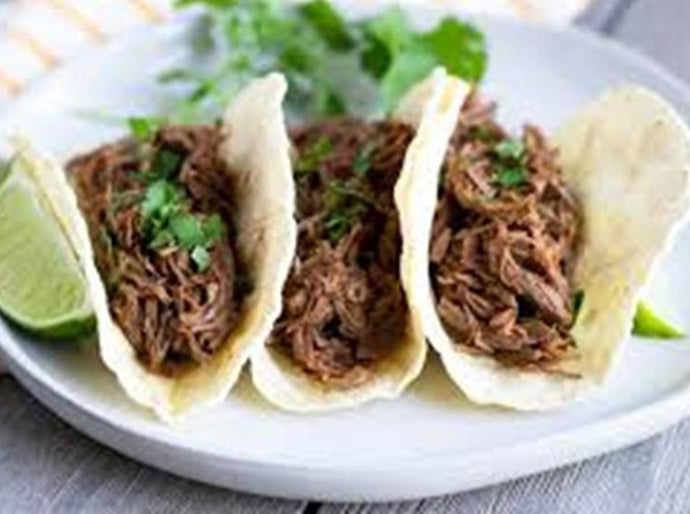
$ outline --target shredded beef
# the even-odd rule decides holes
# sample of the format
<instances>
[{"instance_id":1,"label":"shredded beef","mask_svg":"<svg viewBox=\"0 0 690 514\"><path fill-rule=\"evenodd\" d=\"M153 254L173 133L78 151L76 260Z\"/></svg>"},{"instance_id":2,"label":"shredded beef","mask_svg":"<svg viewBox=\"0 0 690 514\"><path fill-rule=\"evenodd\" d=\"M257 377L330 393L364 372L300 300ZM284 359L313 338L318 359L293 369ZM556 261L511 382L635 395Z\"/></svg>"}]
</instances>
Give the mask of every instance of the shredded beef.
<instances>
[{"instance_id":1,"label":"shredded beef","mask_svg":"<svg viewBox=\"0 0 690 514\"><path fill-rule=\"evenodd\" d=\"M376 362L390 351L393 343L399 341L405 329L407 306L399 281L399 257L401 242L397 213L393 201L393 189L401 170L406 150L413 136L412 128L393 122L368 123L351 119L340 119L293 129L291 135L296 151L297 206L299 227L298 251L283 294L284 311L268 343L281 349L306 371L329 385L340 387L352 386L368 379ZM314 154L314 148L321 148L317 159Z\"/></svg>"},{"instance_id":2,"label":"shredded beef","mask_svg":"<svg viewBox=\"0 0 690 514\"><path fill-rule=\"evenodd\" d=\"M535 126L526 126L521 139L524 149L521 159L524 176L515 183L502 183L497 145L509 140L508 134L494 120L494 105L481 100L475 92L465 104L448 152L435 215L430 248L431 272L439 316L455 343L476 353L490 355L507 366L558 372L564 359L571 357L575 344L569 333L574 318L570 277L579 242L580 214L578 205L563 183L556 153Z\"/></svg>"},{"instance_id":3,"label":"shredded beef","mask_svg":"<svg viewBox=\"0 0 690 514\"><path fill-rule=\"evenodd\" d=\"M176 181L185 190L191 204L191 213L204 215L219 214L228 228L232 229L232 180L218 152L221 141L220 129L214 126L191 127L169 127L161 130L145 152L137 141L129 139L102 147L69 163L68 168L94 244L96 265L107 286L111 314L148 369L159 374L173 376L192 366L205 364L227 338L237 322L241 299L234 285L238 272L234 255L231 230L210 250L210 264L204 272L195 269L188 251L171 246L153 250L144 240L141 207L147 184L142 177L154 155L164 149L182 157Z\"/></svg>"}]
</instances>

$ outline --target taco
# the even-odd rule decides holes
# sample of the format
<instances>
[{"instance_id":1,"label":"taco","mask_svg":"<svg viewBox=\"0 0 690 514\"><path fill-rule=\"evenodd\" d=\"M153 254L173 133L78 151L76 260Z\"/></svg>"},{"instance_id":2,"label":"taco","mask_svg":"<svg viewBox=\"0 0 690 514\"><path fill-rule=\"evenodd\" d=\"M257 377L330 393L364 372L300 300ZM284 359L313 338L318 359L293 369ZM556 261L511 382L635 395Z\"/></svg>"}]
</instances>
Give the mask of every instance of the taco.
<instances>
[{"instance_id":1,"label":"taco","mask_svg":"<svg viewBox=\"0 0 690 514\"><path fill-rule=\"evenodd\" d=\"M199 406L222 401L236 381L253 347L264 342L281 310L281 291L295 247L296 232L288 139L281 106L287 87L283 77L276 74L252 82L235 98L222 123L206 126L168 126L151 131L141 126L134 137L110 144L69 161L67 176L56 165L22 149L33 163L34 175L51 197L84 270L97 317L100 355L130 397L167 421Z\"/></svg>"},{"instance_id":2,"label":"taco","mask_svg":"<svg viewBox=\"0 0 690 514\"><path fill-rule=\"evenodd\" d=\"M420 170L399 201L416 212L408 233L416 263L413 272L421 299L413 313L456 384L475 403L500 405L523 410L545 410L580 397L605 381L617 360L629 334L639 295L690 206L690 132L672 108L655 94L637 87L624 87L610 91L561 128L551 142L538 127L527 125L519 137L513 137L496 121L493 104L484 100L474 90L465 99L455 128L439 124L437 139L448 143L444 165L431 172Z\"/></svg>"},{"instance_id":3,"label":"taco","mask_svg":"<svg viewBox=\"0 0 690 514\"><path fill-rule=\"evenodd\" d=\"M330 120L296 127L290 130L294 153L298 231L297 252L283 292L283 311L267 343L252 357L252 374L255 385L268 400L283 408L294 411L323 411L353 406L377 398L396 398L420 372L425 359L426 344L421 329L410 315L406 282L401 273L401 253L410 251L402 236L400 220L406 216L396 208L393 195L395 184L420 163L434 163L434 146L428 144L433 122L445 111L454 109L446 101L453 82L439 69L431 78L415 88L396 114L387 120L371 122L350 118Z\"/></svg>"}]
</instances>

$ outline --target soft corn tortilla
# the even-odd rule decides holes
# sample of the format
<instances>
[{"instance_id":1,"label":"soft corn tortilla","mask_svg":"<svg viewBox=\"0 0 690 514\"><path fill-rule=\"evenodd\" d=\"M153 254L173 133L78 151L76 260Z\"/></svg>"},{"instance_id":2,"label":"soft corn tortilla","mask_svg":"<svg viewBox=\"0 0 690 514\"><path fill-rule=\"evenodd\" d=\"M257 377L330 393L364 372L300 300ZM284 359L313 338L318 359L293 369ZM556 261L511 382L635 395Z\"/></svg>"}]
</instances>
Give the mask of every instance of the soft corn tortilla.
<instances>
[{"instance_id":1,"label":"soft corn tortilla","mask_svg":"<svg viewBox=\"0 0 690 514\"><path fill-rule=\"evenodd\" d=\"M326 411L351 407L376 399L396 398L421 371L426 355L426 345L421 326L415 317L408 316L405 337L394 345L395 351L377 363L369 380L362 384L348 388L329 386L310 375L281 352L265 345L252 357L252 372L254 383L261 393L271 402L284 409L300 412ZM433 143L435 139L434 123L449 112L456 113L459 107L450 101L456 97L449 90L457 84L440 69L410 93L394 117L417 128L417 133L407 152L399 184L407 184L417 168L431 166L428 173L433 173L435 160L443 159L441 148ZM411 251L409 243L403 237L403 255L401 265L402 284L409 302L413 301L414 295L408 270ZM409 223L410 213L400 209L401 231L405 233L404 224Z\"/></svg>"},{"instance_id":2,"label":"soft corn tortilla","mask_svg":"<svg viewBox=\"0 0 690 514\"><path fill-rule=\"evenodd\" d=\"M583 247L574 273L574 290L584 291L584 301L572 333L577 343L578 357L564 364L564 370L577 374L582 378L506 368L489 357L471 355L455 344L446 333L436 312L429 277L428 251L436 199L436 174L417 173L408 191L407 203L418 206L409 237L414 243L416 288L424 298L416 304L415 313L433 347L438 351L449 374L470 400L480 404L494 404L522 410L547 410L580 397L605 381L613 368L629 335L636 306L642 290L659 259L669 247L690 206L690 131L670 105L653 93L638 87L624 87L610 91L561 128L554 137L555 146L559 148L566 183L580 201L584 215ZM450 135L449 127L442 125L437 138L447 142Z\"/></svg>"},{"instance_id":3,"label":"soft corn tortilla","mask_svg":"<svg viewBox=\"0 0 690 514\"><path fill-rule=\"evenodd\" d=\"M86 223L79 210L77 200L60 166L40 156L23 143L18 151L29 164L35 179L48 196L82 264L97 318L100 354L107 367L115 373L121 385L133 400L152 409L164 420L170 421L194 408L218 403L224 399L236 381L253 347L263 344L281 310L281 290L289 269L296 242L296 225L294 221L294 188L289 157L289 144L281 104L288 88L282 75L274 74L250 83L237 97L225 115L223 130L227 138L221 149L230 169L237 174L236 188L237 211L234 218L237 228L236 247L239 259L245 263L254 287L252 292L245 300L239 324L208 364L191 370L180 377L170 378L151 373L140 362L133 348L109 313L107 296L103 283L94 263L94 255Z\"/></svg>"}]
</instances>

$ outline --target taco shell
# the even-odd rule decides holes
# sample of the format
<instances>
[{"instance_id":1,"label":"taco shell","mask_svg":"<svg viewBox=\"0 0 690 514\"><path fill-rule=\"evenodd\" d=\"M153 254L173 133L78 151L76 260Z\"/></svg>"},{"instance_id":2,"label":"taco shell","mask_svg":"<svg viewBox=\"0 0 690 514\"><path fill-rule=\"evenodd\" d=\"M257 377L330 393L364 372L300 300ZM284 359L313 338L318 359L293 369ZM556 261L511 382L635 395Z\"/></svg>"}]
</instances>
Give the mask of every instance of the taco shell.
<instances>
[{"instance_id":1,"label":"taco shell","mask_svg":"<svg viewBox=\"0 0 690 514\"><path fill-rule=\"evenodd\" d=\"M238 174L236 182L237 211L234 219L237 230L236 247L239 259L245 263L254 287L243 303L241 317L237 327L207 365L194 368L178 377L170 378L151 373L140 362L133 348L110 315L105 287L95 265L94 254L86 223L79 210L77 199L61 167L33 150L25 143L19 143L18 153L29 163L33 177L48 197L83 267L97 319L100 355L108 368L113 372L128 395L139 404L152 409L164 420L171 421L194 408L220 403L235 383L253 348L263 344L281 310L281 292L295 248L296 228L292 198L294 193L289 156L289 142L283 117L282 102L287 90L286 80L278 73L252 82L237 96L225 115L223 129L226 139L221 148L229 168Z\"/></svg>"},{"instance_id":2,"label":"taco shell","mask_svg":"<svg viewBox=\"0 0 690 514\"><path fill-rule=\"evenodd\" d=\"M418 376L424 364L426 353L426 344L421 326L416 318L409 315L404 339L393 345L397 350L377 363L371 379L359 385L349 388L329 386L312 377L280 352L265 345L256 352L252 359L252 373L254 384L268 400L286 410L301 412L326 411L351 407L376 399L393 398L398 397L412 380ZM434 161L443 159L440 145L433 145L434 125L437 120L457 111L460 106L452 103L454 96L451 91L458 83L449 78L444 71L439 69L427 80L413 89L393 117L417 128L417 133L408 149L397 187L410 182L410 176L417 168L432 165L429 173L433 172ZM409 273L410 244L403 236L403 256L401 262L401 281L409 303L412 299L412 277ZM404 225L409 222L409 213L404 211L398 203L401 222L401 232L405 233Z\"/></svg>"},{"instance_id":3,"label":"taco shell","mask_svg":"<svg viewBox=\"0 0 690 514\"><path fill-rule=\"evenodd\" d=\"M436 200L436 166L432 173L416 174L404 200L418 208L407 237L413 241L415 288L423 299L414 303L416 316L430 342L440 355L448 373L469 399L478 404L493 404L521 410L546 410L583 396L605 382L619 357L630 332L635 311L641 292L660 258L669 247L690 206L690 132L673 108L657 95L639 87L622 87L608 92L558 130L553 140L560 153L564 179L581 204L584 220L582 249L575 268L573 290L584 292L584 300L572 333L577 345L577 357L562 364L565 371L579 376L512 369L502 366L490 357L470 354L454 343L446 333L436 312L429 276L429 244ZM438 138L447 142L451 134L448 126L440 123Z\"/></svg>"}]
</instances>

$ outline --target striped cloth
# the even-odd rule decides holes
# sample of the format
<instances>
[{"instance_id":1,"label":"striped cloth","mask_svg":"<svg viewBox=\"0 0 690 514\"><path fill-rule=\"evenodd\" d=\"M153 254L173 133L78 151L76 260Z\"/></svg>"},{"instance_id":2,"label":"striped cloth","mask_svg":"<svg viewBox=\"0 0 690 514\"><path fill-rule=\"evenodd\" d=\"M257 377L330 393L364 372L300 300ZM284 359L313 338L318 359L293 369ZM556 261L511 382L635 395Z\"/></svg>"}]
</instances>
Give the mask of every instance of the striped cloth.
<instances>
[{"instance_id":1,"label":"striped cloth","mask_svg":"<svg viewBox=\"0 0 690 514\"><path fill-rule=\"evenodd\" d=\"M142 25L163 23L173 15L171 0L0 0L0 108L19 94L34 79L49 71L70 57ZM469 11L512 16L532 21L561 25L569 22L586 7L589 0L407 0L408 3L427 4L451 3L460 5ZM352 0L352 3L364 3L368 0ZM0 374L4 370L0 362Z\"/></svg>"},{"instance_id":2,"label":"striped cloth","mask_svg":"<svg viewBox=\"0 0 690 514\"><path fill-rule=\"evenodd\" d=\"M171 0L4 0L0 0L0 105L19 94L29 82L77 53L144 24L160 24L172 16ZM589 0L408 0L408 3L429 4L454 3L465 7L468 11L510 15L526 19L554 24L565 24L583 10ZM352 3L364 3L368 0L352 0Z\"/></svg>"}]
</instances>

